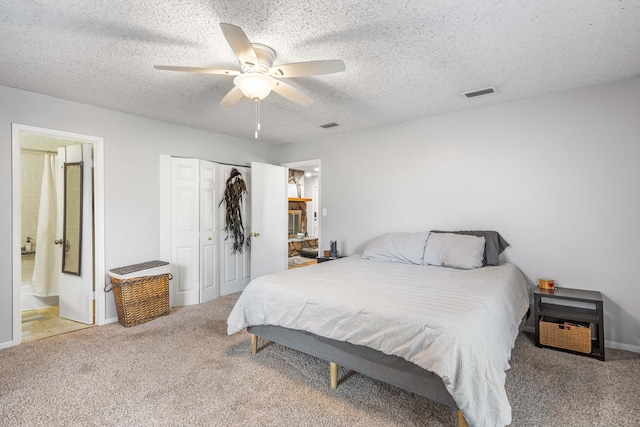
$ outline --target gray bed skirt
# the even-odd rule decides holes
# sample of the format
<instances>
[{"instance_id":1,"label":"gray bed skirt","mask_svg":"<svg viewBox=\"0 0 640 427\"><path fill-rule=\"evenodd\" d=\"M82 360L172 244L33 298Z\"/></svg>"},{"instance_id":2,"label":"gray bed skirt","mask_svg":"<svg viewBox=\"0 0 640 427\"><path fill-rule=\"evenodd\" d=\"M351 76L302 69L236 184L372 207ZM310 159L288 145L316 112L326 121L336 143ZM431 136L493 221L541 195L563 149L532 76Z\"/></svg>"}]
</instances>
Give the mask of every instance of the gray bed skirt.
<instances>
[{"instance_id":1,"label":"gray bed skirt","mask_svg":"<svg viewBox=\"0 0 640 427\"><path fill-rule=\"evenodd\" d=\"M337 364L341 366L416 394L423 396L457 410L457 405L447 390L439 376L399 357L385 354L379 351L367 347L321 337L307 332L275 326L262 325L247 327L248 332L252 334L302 352Z\"/></svg>"}]
</instances>

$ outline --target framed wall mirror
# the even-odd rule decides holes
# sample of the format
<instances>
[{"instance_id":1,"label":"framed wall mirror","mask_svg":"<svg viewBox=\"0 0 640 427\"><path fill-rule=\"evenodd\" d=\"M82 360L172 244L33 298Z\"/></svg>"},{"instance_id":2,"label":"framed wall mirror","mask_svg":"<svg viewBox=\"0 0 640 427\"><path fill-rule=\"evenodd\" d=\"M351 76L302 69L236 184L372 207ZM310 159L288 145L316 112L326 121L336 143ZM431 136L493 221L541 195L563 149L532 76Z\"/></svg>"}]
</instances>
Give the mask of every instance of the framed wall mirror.
<instances>
[{"instance_id":1,"label":"framed wall mirror","mask_svg":"<svg viewBox=\"0 0 640 427\"><path fill-rule=\"evenodd\" d=\"M79 276L81 272L82 219L82 204L83 185L82 162L76 163L64 163L64 206L63 229L63 236L64 246L62 264L62 272Z\"/></svg>"}]
</instances>

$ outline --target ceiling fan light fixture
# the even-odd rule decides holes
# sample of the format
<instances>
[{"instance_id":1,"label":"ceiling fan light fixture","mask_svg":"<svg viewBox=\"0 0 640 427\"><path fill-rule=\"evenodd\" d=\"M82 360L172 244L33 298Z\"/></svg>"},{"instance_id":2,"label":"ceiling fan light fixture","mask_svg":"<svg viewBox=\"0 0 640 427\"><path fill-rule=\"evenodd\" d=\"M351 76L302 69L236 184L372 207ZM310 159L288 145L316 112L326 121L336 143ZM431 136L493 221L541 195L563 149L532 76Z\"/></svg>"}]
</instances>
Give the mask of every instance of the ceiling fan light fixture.
<instances>
[{"instance_id":1,"label":"ceiling fan light fixture","mask_svg":"<svg viewBox=\"0 0 640 427\"><path fill-rule=\"evenodd\" d=\"M155 69L217 75L236 76L234 80L235 85L223 98L220 102L220 107L230 107L245 97L255 102L256 123L254 136L258 139L260 128L260 101L267 97L272 91L286 99L305 107L309 106L313 103L313 99L294 87L278 79L281 78L304 77L335 73L345 71L346 67L342 60L321 60L284 64L273 67L276 52L270 47L259 43L251 43L243 30L238 26L226 23L220 23L223 34L240 63L240 70L202 67L156 65Z\"/></svg>"},{"instance_id":2,"label":"ceiling fan light fixture","mask_svg":"<svg viewBox=\"0 0 640 427\"><path fill-rule=\"evenodd\" d=\"M246 97L252 100L261 100L267 97L271 91L277 84L276 80L260 73L246 73L238 76L234 79L234 83L242 92Z\"/></svg>"}]
</instances>

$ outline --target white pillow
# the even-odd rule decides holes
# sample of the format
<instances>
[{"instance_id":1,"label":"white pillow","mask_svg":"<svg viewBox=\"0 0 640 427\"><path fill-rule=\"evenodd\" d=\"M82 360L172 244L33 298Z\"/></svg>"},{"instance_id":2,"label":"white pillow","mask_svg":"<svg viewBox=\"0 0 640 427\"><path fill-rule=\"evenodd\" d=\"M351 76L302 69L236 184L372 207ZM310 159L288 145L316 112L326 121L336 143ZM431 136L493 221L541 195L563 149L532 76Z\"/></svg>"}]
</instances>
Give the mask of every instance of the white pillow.
<instances>
[{"instance_id":1,"label":"white pillow","mask_svg":"<svg viewBox=\"0 0 640 427\"><path fill-rule=\"evenodd\" d=\"M434 265L462 269L469 269L478 268L483 266L483 260L485 244L485 238L476 236L447 233L431 233L428 238L425 249L424 256L424 264Z\"/></svg>"},{"instance_id":2,"label":"white pillow","mask_svg":"<svg viewBox=\"0 0 640 427\"><path fill-rule=\"evenodd\" d=\"M429 233L427 232L421 232L419 233L387 233L375 238L368 244L363 253L363 258L379 261L396 262L422 265L425 246Z\"/></svg>"}]
</instances>

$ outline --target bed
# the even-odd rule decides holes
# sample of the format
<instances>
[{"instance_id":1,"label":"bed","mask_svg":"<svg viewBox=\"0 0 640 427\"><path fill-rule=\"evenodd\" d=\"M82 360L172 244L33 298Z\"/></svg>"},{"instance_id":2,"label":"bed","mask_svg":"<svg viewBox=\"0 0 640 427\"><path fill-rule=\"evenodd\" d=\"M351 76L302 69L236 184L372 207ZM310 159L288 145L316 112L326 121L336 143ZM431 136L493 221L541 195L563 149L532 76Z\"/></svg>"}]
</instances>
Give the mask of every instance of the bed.
<instances>
[{"instance_id":1,"label":"bed","mask_svg":"<svg viewBox=\"0 0 640 427\"><path fill-rule=\"evenodd\" d=\"M437 265L423 265L431 255L427 238L436 242L435 233L426 233L413 246L398 238L394 244L330 262L260 277L250 283L238 300L228 319L228 334L247 329L252 335L252 350L256 352L258 336L329 361L332 387L337 386L337 365L342 366L424 396L458 410L460 425L491 426L511 424L511 412L504 386L505 374L520 322L529 307L528 287L520 271L510 263L487 264L485 251L481 255L481 268L454 268L442 262Z\"/></svg>"}]
</instances>

